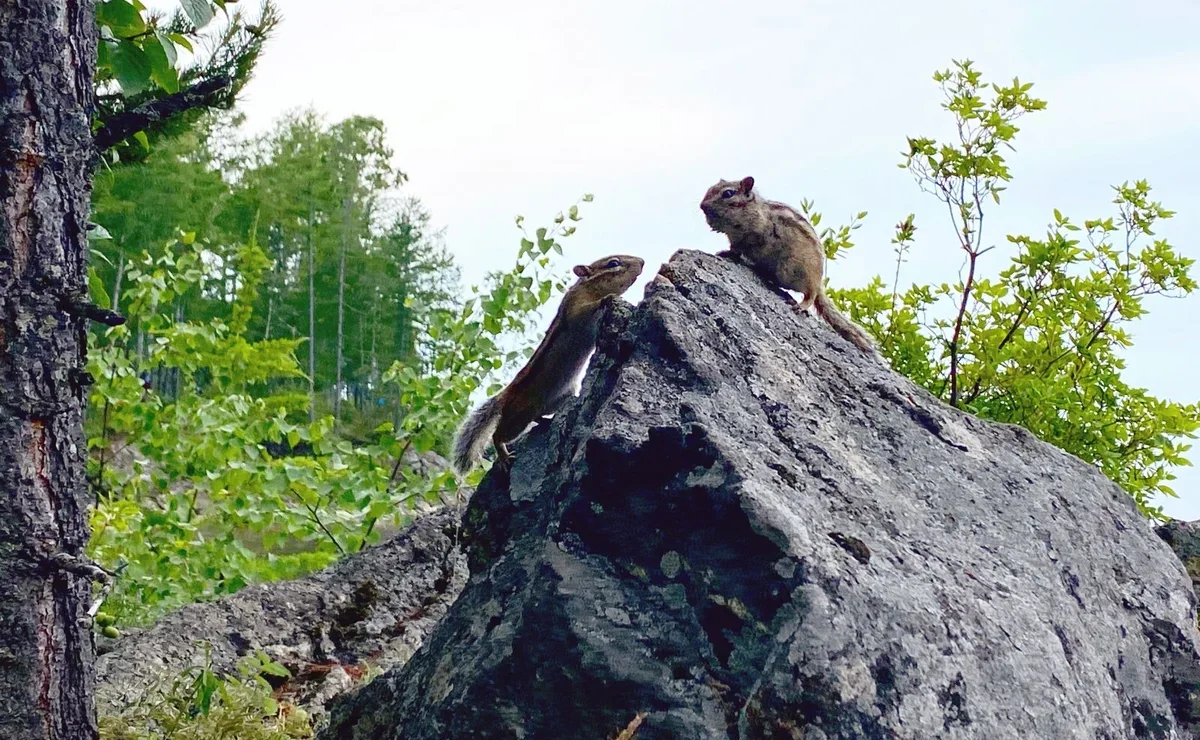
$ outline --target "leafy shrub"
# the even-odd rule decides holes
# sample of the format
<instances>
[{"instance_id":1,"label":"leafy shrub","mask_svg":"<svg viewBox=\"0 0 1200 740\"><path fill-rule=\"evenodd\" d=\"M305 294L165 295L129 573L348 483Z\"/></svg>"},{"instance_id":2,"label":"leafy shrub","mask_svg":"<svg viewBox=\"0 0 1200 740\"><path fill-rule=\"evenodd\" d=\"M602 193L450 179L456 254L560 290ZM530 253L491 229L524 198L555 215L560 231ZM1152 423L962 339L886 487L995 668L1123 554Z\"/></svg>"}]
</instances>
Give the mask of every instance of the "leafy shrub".
<instances>
[{"instance_id":1,"label":"leafy shrub","mask_svg":"<svg viewBox=\"0 0 1200 740\"><path fill-rule=\"evenodd\" d=\"M312 725L306 712L296 707L275 701L272 686L264 676L288 677L288 670L259 653L241 660L234 675L221 676L214 672L211 660L190 668L150 689L140 701L118 713L99 716L100 736L102 740L290 740L313 737Z\"/></svg>"},{"instance_id":2,"label":"leafy shrub","mask_svg":"<svg viewBox=\"0 0 1200 740\"><path fill-rule=\"evenodd\" d=\"M1161 516L1161 508L1150 503L1156 494L1175 495L1169 484L1175 467L1190 464L1184 456L1200 423L1200 406L1162 400L1123 381L1123 352L1132 345L1129 324L1145 315L1147 297L1188 295L1197 287L1189 272L1194 260L1182 257L1167 240L1155 237L1159 223L1175 215L1150 197L1149 183L1142 181L1115 186L1114 213L1076 223L1056 209L1044 238L1013 234L1006 238L1016 251L1006 267L988 276L985 256L996 247L983 239L985 209L997 203L1011 176L1002 151L1011 148L1020 116L1045 109L1045 102L1029 95L1030 83L985 86L980 73L967 60L935 75L955 122L956 140L941 143L929 138L910 138L904 163L920 187L946 204L964 261L965 276L954 284L916 285L900 290L900 267L913 246L916 227L911 214L895 227L896 272L890 289L879 277L863 288L831 290L831 295L874 335L893 367L948 403L988 419L1017 424L1099 468L1133 497L1144 514ZM851 247L849 227L824 232L829 258Z\"/></svg>"},{"instance_id":3,"label":"leafy shrub","mask_svg":"<svg viewBox=\"0 0 1200 740\"><path fill-rule=\"evenodd\" d=\"M127 273L127 312L144 335L135 336L127 324L92 337L89 369L94 378L89 419L89 474L98 499L91 516L91 557L120 574L104 608L122 624L140 624L182 604L235 592L248 583L297 576L323 566L378 539L381 526L402 526L418 501L437 502L455 494L459 485L450 470L412 463L423 454L443 452L474 393L532 349L524 337L538 311L563 284L551 264L580 217L575 205L551 227L523 239L513 269L492 274L459 309L423 311L428 339L413 360L395 362L384 379L396 385L403 412L398 425L382 423L366 443L356 444L335 434L332 416L308 422L307 396L275 391L280 380L303 377L295 356L302 339L249 340L246 334L258 284L269 263L253 241L238 250L234 270L239 282L228 320L179 321L167 310L176 297L205 289L205 245L187 233L167 244L160 255L145 254ZM150 387L147 370L165 368L163 387ZM144 360L139 363L133 345L145 338Z\"/></svg>"}]
</instances>

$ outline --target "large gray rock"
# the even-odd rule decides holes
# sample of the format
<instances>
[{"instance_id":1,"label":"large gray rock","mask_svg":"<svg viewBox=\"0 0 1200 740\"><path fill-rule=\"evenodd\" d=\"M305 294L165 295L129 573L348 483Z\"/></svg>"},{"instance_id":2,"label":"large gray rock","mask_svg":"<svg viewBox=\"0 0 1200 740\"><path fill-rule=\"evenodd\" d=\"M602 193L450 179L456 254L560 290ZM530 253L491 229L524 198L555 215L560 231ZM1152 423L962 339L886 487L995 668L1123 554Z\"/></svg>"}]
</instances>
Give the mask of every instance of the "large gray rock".
<instances>
[{"instance_id":1,"label":"large gray rock","mask_svg":"<svg viewBox=\"0 0 1200 740\"><path fill-rule=\"evenodd\" d=\"M1192 581L1194 590L1200 590L1200 520L1190 521L1171 520L1155 528L1158 535L1172 548L1183 564Z\"/></svg>"},{"instance_id":2,"label":"large gray rock","mask_svg":"<svg viewBox=\"0 0 1200 740\"><path fill-rule=\"evenodd\" d=\"M230 671L241 656L260 649L287 667L294 674L280 689L281 695L320 717L328 700L347 689L368 670L385 670L402 664L413 654L462 588L468 575L465 560L456 546L459 526L456 510L447 508L419 517L397 537L352 556L323 571L301 579L252 586L216 602L188 605L148 628L121 636L98 660L97 700L102 711L118 710L188 667L205 662L205 644L210 646L212 663L217 670Z\"/></svg>"},{"instance_id":3,"label":"large gray rock","mask_svg":"<svg viewBox=\"0 0 1200 740\"><path fill-rule=\"evenodd\" d=\"M466 511L471 581L430 637L409 663L335 703L324 738L611 738L645 712L637 738L1189 738L1200 725L1194 598L1183 567L1121 490L1092 467L1012 426L988 423L952 410L844 342L815 318L795 315L744 268L703 253L680 252L668 263L635 311L617 305L578 400L517 446L512 477L489 473Z\"/></svg>"}]
</instances>

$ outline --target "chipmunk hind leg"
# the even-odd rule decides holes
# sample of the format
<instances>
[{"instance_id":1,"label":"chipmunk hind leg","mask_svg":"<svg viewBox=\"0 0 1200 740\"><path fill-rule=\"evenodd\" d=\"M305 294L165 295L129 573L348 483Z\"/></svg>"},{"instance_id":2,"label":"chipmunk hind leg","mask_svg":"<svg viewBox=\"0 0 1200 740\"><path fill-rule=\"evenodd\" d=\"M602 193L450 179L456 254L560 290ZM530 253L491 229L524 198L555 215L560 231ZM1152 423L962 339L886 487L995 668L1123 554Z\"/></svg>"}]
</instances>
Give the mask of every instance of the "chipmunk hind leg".
<instances>
[{"instance_id":1,"label":"chipmunk hind leg","mask_svg":"<svg viewBox=\"0 0 1200 740\"><path fill-rule=\"evenodd\" d=\"M506 472L511 470L515 457L509 448L507 443L494 436L493 439L493 444L496 450L497 458L495 466Z\"/></svg>"},{"instance_id":2,"label":"chipmunk hind leg","mask_svg":"<svg viewBox=\"0 0 1200 740\"><path fill-rule=\"evenodd\" d=\"M500 418L493 436L492 441L497 453L497 464L506 470L510 469L516 455L510 450L510 445L519 438L533 420L527 409L514 404L505 408Z\"/></svg>"},{"instance_id":3,"label":"chipmunk hind leg","mask_svg":"<svg viewBox=\"0 0 1200 740\"><path fill-rule=\"evenodd\" d=\"M793 304L793 308L798 312L806 312L812 308L821 290L821 272L819 264L815 270L802 259L792 258L780 266L780 283L784 288L804 294L803 300L797 304Z\"/></svg>"}]
</instances>

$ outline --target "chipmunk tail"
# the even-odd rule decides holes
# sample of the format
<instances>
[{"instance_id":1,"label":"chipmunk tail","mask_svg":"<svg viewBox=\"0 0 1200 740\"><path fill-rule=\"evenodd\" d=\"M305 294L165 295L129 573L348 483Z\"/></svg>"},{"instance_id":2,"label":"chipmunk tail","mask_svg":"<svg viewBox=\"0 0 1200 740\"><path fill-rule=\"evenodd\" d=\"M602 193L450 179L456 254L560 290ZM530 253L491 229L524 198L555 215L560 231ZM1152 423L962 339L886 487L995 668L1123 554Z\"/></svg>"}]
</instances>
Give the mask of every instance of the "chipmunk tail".
<instances>
[{"instance_id":1,"label":"chipmunk tail","mask_svg":"<svg viewBox=\"0 0 1200 740\"><path fill-rule=\"evenodd\" d=\"M461 475L466 474L482 457L489 440L499 421L501 409L499 396L494 396L483 403L470 414L459 427L452 445L452 468Z\"/></svg>"},{"instance_id":2,"label":"chipmunk tail","mask_svg":"<svg viewBox=\"0 0 1200 740\"><path fill-rule=\"evenodd\" d=\"M819 315L838 333L847 340L869 355L878 356L878 352L870 335L861 327L852 321L837 309L822 290L815 295L814 307Z\"/></svg>"}]
</instances>

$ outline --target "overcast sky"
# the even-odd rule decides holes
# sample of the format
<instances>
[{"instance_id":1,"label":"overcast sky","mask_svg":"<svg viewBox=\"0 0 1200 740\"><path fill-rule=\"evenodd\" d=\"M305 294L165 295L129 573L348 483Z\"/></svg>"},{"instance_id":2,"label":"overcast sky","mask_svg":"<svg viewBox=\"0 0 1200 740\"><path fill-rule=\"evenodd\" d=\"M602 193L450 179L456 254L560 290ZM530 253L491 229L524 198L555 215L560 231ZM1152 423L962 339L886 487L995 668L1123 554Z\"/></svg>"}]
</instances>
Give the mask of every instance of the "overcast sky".
<instances>
[{"instance_id":1,"label":"overcast sky","mask_svg":"<svg viewBox=\"0 0 1200 740\"><path fill-rule=\"evenodd\" d=\"M955 279L960 262L942 204L921 192L897 165L907 135L947 136L950 122L930 75L956 58L972 58L988 80L1027 80L1050 107L1024 119L1010 162L1015 177L1000 206L988 210L989 236L1001 245L982 265L992 275L1004 265L1006 232L1042 236L1055 206L1075 220L1110 215L1111 184L1146 177L1163 204L1179 213L1158 231L1188 257L1200 258L1200 40L1200 4L1195 0L1159 0L1141 5L1105 0L954 2L725 1L479 2L384 0L281 0L284 22L268 47L242 105L253 128L263 128L287 110L309 105L335 120L356 113L382 118L411 192L428 206L472 284L487 270L510 264L517 241L514 214L542 224L586 191L596 194L577 235L566 242L570 264L621 251L645 256L648 275L677 248L720 249L722 239L708 230L698 209L699 196L716 179L753 175L767 196L794 203L811 197L831 224L863 209L871 214L857 234L858 247L830 270L835 286L861 285L877 274L891 276L891 226L909 212L917 213L918 245L900 280L938 283ZM1150 315L1135 325L1127 379L1169 399L1190 402L1200 398L1195 369L1200 363L1195 327L1200 294L1149 302ZM1169 515L1200 519L1200 472L1186 468L1175 485L1181 499L1165 503ZM641 282L627 296L638 300Z\"/></svg>"}]
</instances>

